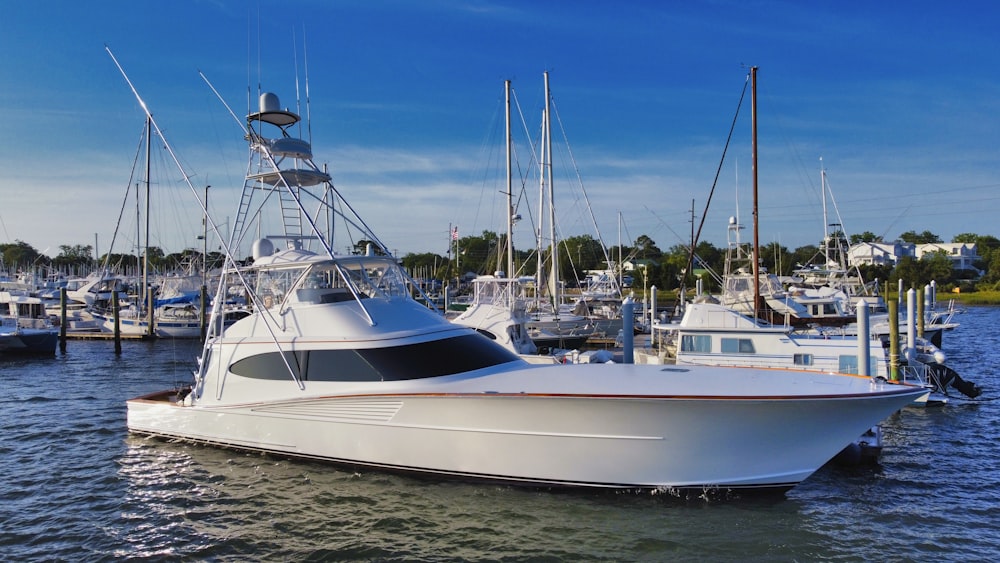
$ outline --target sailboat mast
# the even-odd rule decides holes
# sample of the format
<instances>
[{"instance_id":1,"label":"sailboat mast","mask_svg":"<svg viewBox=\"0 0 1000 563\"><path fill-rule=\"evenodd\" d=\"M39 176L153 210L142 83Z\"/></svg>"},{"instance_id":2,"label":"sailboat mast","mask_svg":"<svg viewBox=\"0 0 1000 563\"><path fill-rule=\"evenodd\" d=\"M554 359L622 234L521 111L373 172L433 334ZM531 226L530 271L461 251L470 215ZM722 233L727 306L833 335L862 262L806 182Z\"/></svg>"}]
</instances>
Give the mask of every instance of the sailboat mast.
<instances>
[{"instance_id":1,"label":"sailboat mast","mask_svg":"<svg viewBox=\"0 0 1000 563\"><path fill-rule=\"evenodd\" d=\"M205 185L205 211L203 217L203 248L202 271L201 270L203 286L207 281L207 262L208 232L208 219L207 215L208 203L208 196L210 185Z\"/></svg>"},{"instance_id":2,"label":"sailboat mast","mask_svg":"<svg viewBox=\"0 0 1000 563\"><path fill-rule=\"evenodd\" d=\"M149 335L153 335L153 300L152 293L149 289L149 282L148 278L149 262L150 221L149 217L150 207L150 168L151 146L152 126L151 117L147 116L146 149L145 176L145 238L143 265L143 289L142 294L146 305L147 325L147 330Z\"/></svg>"},{"instance_id":3,"label":"sailboat mast","mask_svg":"<svg viewBox=\"0 0 1000 563\"><path fill-rule=\"evenodd\" d=\"M754 318L760 318L760 271L759 238L758 191L758 156L757 133L757 73L758 67L751 67L752 98L752 164L753 208L752 212L753 218L753 268L754 290Z\"/></svg>"},{"instance_id":4,"label":"sailboat mast","mask_svg":"<svg viewBox=\"0 0 1000 563\"><path fill-rule=\"evenodd\" d=\"M822 201L824 232L824 260L825 258L824 268L829 268L830 262L830 242L828 229L829 225L827 206L825 171L822 164L822 157L820 158L821 170L821 189Z\"/></svg>"},{"instance_id":5,"label":"sailboat mast","mask_svg":"<svg viewBox=\"0 0 1000 563\"><path fill-rule=\"evenodd\" d=\"M539 144L539 177L538 224L536 231L536 275L535 290L536 308L540 309L542 300L541 293L544 282L543 237L545 218L544 212L545 200L545 163L546 159L545 154L545 129L544 125L545 117L543 114L542 131L542 138Z\"/></svg>"},{"instance_id":6,"label":"sailboat mast","mask_svg":"<svg viewBox=\"0 0 1000 563\"><path fill-rule=\"evenodd\" d=\"M549 214L550 222L549 226L552 249L551 254L552 263L551 268L553 307L554 313L558 319L559 306L561 299L559 288L559 276L558 243L556 237L554 202L553 174L551 130L551 109L550 104L551 98L549 86L549 73L545 70L544 75L545 105L544 132L545 153L547 157L546 166L546 173L548 184Z\"/></svg>"},{"instance_id":7,"label":"sailboat mast","mask_svg":"<svg viewBox=\"0 0 1000 563\"><path fill-rule=\"evenodd\" d=\"M621 288L623 284L623 263L622 230L622 214L619 210L618 215L618 256L616 282L619 288Z\"/></svg>"},{"instance_id":8,"label":"sailboat mast","mask_svg":"<svg viewBox=\"0 0 1000 563\"><path fill-rule=\"evenodd\" d=\"M512 177L512 146L511 123L511 80L505 80L505 114L506 176L507 218L507 238L506 242L507 264L507 271L506 275L509 277L514 275L513 243L512 244L513 224Z\"/></svg>"}]
</instances>

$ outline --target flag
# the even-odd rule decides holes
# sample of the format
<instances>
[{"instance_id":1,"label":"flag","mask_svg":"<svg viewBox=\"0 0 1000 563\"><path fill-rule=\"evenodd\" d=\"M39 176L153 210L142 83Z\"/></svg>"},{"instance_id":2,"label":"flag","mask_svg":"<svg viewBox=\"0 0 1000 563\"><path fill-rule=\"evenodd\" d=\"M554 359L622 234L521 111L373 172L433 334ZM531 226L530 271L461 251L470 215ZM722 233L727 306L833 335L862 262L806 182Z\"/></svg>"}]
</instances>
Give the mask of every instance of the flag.
<instances>
[{"instance_id":1,"label":"flag","mask_svg":"<svg viewBox=\"0 0 1000 563\"><path fill-rule=\"evenodd\" d=\"M452 231L451 236L452 240L458 240L459 238L458 230L457 226L452 229Z\"/></svg>"}]
</instances>

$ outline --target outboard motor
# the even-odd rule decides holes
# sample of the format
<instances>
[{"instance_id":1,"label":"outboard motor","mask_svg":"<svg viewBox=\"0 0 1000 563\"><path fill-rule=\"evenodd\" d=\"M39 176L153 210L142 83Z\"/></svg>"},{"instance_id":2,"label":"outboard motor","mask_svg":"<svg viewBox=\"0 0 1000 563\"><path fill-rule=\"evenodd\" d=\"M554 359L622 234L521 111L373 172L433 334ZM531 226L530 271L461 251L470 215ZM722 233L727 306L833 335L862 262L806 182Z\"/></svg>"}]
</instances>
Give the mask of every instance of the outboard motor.
<instances>
[{"instance_id":1,"label":"outboard motor","mask_svg":"<svg viewBox=\"0 0 1000 563\"><path fill-rule=\"evenodd\" d=\"M977 398L982 392L978 385L963 379L953 369L941 364L930 364L927 366L932 378L932 382L938 390L944 392L949 385L969 398Z\"/></svg>"}]
</instances>

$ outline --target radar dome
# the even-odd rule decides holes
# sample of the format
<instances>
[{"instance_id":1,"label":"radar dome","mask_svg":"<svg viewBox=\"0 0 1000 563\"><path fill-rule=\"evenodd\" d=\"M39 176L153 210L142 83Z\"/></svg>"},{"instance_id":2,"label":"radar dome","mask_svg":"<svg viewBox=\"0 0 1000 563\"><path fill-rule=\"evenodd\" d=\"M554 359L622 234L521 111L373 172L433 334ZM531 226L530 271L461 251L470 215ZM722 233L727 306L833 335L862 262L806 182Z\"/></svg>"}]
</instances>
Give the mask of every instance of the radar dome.
<instances>
[{"instance_id":1,"label":"radar dome","mask_svg":"<svg viewBox=\"0 0 1000 563\"><path fill-rule=\"evenodd\" d=\"M252 256L254 260L269 256L274 253L274 245L267 237L254 241L252 249Z\"/></svg>"}]
</instances>

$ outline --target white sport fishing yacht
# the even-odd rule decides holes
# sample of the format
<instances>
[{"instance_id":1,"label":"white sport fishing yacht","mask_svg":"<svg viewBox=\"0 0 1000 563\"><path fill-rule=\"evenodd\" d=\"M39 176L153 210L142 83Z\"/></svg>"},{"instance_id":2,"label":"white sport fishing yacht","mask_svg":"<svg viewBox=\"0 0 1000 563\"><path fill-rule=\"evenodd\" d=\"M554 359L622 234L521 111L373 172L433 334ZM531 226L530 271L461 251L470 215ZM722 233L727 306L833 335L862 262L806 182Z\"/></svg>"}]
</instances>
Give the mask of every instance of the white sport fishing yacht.
<instances>
[{"instance_id":1,"label":"white sport fishing yacht","mask_svg":"<svg viewBox=\"0 0 1000 563\"><path fill-rule=\"evenodd\" d=\"M717 488L786 490L809 476L864 431L913 400L924 390L863 377L774 370L694 366L606 365L533 366L471 328L451 323L410 297L416 287L359 216L337 219L374 242L368 254L335 255L329 229L318 223L347 206L325 172L313 165L309 143L291 135L299 116L279 107L274 94L263 94L260 111L249 114L246 125L252 160L220 289L241 282L254 308L250 315L224 328L214 319L192 384L127 401L127 429L135 433L387 470L534 486L621 489ZM267 222L250 211L264 208L275 203L284 233L257 240L252 267L238 267L232 252L245 234L267 231ZM280 239L286 248L274 249Z\"/></svg>"}]
</instances>

